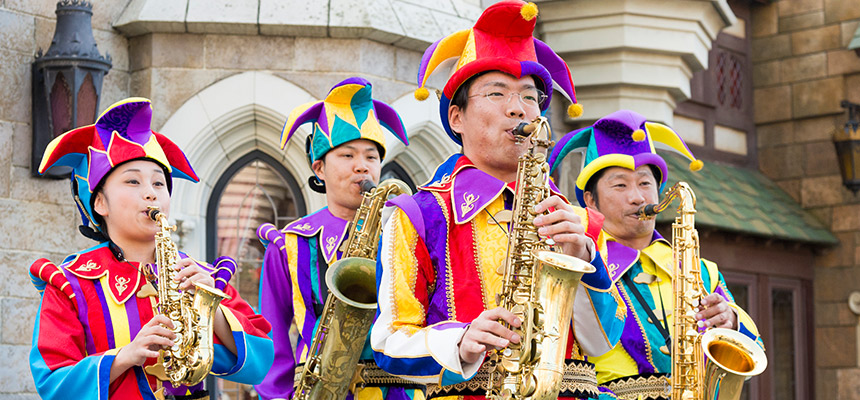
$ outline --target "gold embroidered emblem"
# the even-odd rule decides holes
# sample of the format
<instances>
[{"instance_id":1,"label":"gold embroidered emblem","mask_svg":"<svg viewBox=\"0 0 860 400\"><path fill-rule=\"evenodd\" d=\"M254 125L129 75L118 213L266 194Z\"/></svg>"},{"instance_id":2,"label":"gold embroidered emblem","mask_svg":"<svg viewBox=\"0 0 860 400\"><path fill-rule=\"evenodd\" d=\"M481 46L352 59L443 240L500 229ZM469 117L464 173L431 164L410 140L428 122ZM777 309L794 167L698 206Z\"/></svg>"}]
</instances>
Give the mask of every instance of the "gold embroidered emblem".
<instances>
[{"instance_id":1,"label":"gold embroidered emblem","mask_svg":"<svg viewBox=\"0 0 860 400\"><path fill-rule=\"evenodd\" d=\"M443 175L439 183L445 183L449 182L451 178L449 174L448 175L447 173Z\"/></svg>"},{"instance_id":2,"label":"gold embroidered emblem","mask_svg":"<svg viewBox=\"0 0 860 400\"><path fill-rule=\"evenodd\" d=\"M475 202L477 202L480 197L470 193L464 193L463 198L464 202L461 206L461 215L465 216L469 212L475 207Z\"/></svg>"},{"instance_id":3,"label":"gold embroidered emblem","mask_svg":"<svg viewBox=\"0 0 860 400\"><path fill-rule=\"evenodd\" d=\"M333 250L337 243L337 239L335 236L331 236L326 239L326 249L327 253L331 254Z\"/></svg>"},{"instance_id":4,"label":"gold embroidered emblem","mask_svg":"<svg viewBox=\"0 0 860 400\"><path fill-rule=\"evenodd\" d=\"M124 291L128 288L128 284L130 281L130 279L123 277L118 277L116 278L115 287L119 295L122 295Z\"/></svg>"},{"instance_id":5,"label":"gold embroidered emblem","mask_svg":"<svg viewBox=\"0 0 860 400\"><path fill-rule=\"evenodd\" d=\"M607 266L609 272L614 275L617 271L619 267L618 266L617 264L613 263L612 263Z\"/></svg>"},{"instance_id":6,"label":"gold embroidered emblem","mask_svg":"<svg viewBox=\"0 0 860 400\"><path fill-rule=\"evenodd\" d=\"M83 272L88 272L98 268L100 266L93 261L91 260L84 265L79 266L76 270L76 271Z\"/></svg>"},{"instance_id":7,"label":"gold embroidered emblem","mask_svg":"<svg viewBox=\"0 0 860 400\"><path fill-rule=\"evenodd\" d=\"M307 222L303 224L295 226L292 228L301 231L306 231L311 229L313 227L308 223Z\"/></svg>"}]
</instances>

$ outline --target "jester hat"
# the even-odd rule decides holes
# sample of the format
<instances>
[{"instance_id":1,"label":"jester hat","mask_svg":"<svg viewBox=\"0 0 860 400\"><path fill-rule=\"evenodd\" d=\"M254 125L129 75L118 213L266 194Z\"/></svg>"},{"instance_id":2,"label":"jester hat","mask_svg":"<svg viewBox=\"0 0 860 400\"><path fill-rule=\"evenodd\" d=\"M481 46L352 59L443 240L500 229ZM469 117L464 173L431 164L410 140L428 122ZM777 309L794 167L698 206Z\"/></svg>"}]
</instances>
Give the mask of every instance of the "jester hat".
<instances>
[{"instance_id":1,"label":"jester hat","mask_svg":"<svg viewBox=\"0 0 860 400\"><path fill-rule=\"evenodd\" d=\"M598 120L591 126L568 133L554 147L548 162L553 173L567 154L573 151L583 153L583 165L575 185L575 192L580 205L585 206L583 194L590 179L599 171L609 167L621 167L633 170L643 165L651 165L657 168L660 173L656 178L660 183L659 192L664 190L668 177L668 170L664 159L656 153L657 148L673 151L691 160L690 169L696 172L703 167L702 161L695 158L687 146L677 133L666 125L647 121L643 115L627 110L621 110L608 115Z\"/></svg>"},{"instance_id":2,"label":"jester hat","mask_svg":"<svg viewBox=\"0 0 860 400\"><path fill-rule=\"evenodd\" d=\"M541 107L542 115L549 106L553 87L557 88L572 103L567 110L572 119L582 114L582 107L577 103L571 74L566 62L546 44L532 36L538 11L536 5L518 0L504 0L488 7L478 19L473 28L456 32L437 41L426 50L419 66L418 79L419 88L414 93L417 100L424 100L430 95L424 84L432 73L454 63L453 72L440 96L440 113L443 126L451 139L462 145L459 135L450 130L448 119L448 107L456 92L465 81L481 72L500 71L511 75L518 79L530 75L534 77L537 85L548 97Z\"/></svg>"},{"instance_id":3,"label":"jester hat","mask_svg":"<svg viewBox=\"0 0 860 400\"><path fill-rule=\"evenodd\" d=\"M82 217L82 222L85 227L90 222L99 230L103 230L94 217L92 206L93 193L106 176L117 166L125 162L140 159L152 161L161 166L170 176L167 180L168 188L172 190L172 177L186 179L195 182L200 181L181 149L169 139L151 129L152 108L150 99L142 98L129 98L111 105L98 118L95 124L76 128L61 135L50 142L45 151L38 171L41 175L51 169L61 172L71 169L73 193Z\"/></svg>"},{"instance_id":4,"label":"jester hat","mask_svg":"<svg viewBox=\"0 0 860 400\"><path fill-rule=\"evenodd\" d=\"M297 107L290 113L282 131L280 145L282 149L300 126L306 123L313 123L313 130L306 145L309 163L322 159L327 152L340 145L356 139L365 139L376 143L380 150L380 157L384 159L386 147L385 138L382 126L392 132L401 142L408 145L408 140L403 122L395 110L383 102L372 99L372 85L365 79L353 77L336 84L322 101L307 103Z\"/></svg>"}]
</instances>

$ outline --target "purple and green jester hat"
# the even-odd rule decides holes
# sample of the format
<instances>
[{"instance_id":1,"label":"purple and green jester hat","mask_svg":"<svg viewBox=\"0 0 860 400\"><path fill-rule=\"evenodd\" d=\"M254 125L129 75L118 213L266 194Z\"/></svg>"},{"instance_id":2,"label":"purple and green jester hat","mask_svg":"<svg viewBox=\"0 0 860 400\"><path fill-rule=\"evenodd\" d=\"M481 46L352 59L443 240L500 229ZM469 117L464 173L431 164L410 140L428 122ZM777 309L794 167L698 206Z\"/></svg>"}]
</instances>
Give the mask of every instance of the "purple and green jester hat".
<instances>
[{"instance_id":1,"label":"purple and green jester hat","mask_svg":"<svg viewBox=\"0 0 860 400\"><path fill-rule=\"evenodd\" d=\"M538 12L537 5L517 0L503 0L487 8L478 19L473 28L459 31L438 40L425 51L419 67L418 78L419 88L414 92L415 99L424 100L430 95L425 85L433 71L444 70L453 63L453 72L440 95L440 111L443 127L451 138L458 144L462 144L459 135L451 130L448 121L448 109L452 98L463 83L477 74L489 71L500 71L511 75L518 79L529 75L533 76L537 85L548 97L541 106L542 115L546 113L553 87L557 89L572 103L568 108L569 117L576 118L582 114L582 107L577 103L571 74L566 62L546 44L532 36Z\"/></svg>"},{"instance_id":2,"label":"purple and green jester hat","mask_svg":"<svg viewBox=\"0 0 860 400\"><path fill-rule=\"evenodd\" d=\"M679 135L671 128L660 123L648 122L644 116L628 110L620 110L601 118L591 126L570 132L555 145L548 161L553 172L557 169L563 159L571 152L583 153L583 164L575 185L576 198L581 206L586 207L583 195L589 180L599 171L609 167L621 167L633 170L643 165L650 165L659 169L659 176L654 176L660 184L659 193L664 190L668 177L667 165L663 158L657 154L656 149L671 150L691 160L689 167L692 171L699 171L703 166L703 162L695 157Z\"/></svg>"},{"instance_id":3,"label":"purple and green jester hat","mask_svg":"<svg viewBox=\"0 0 860 400\"><path fill-rule=\"evenodd\" d=\"M93 208L93 193L106 176L116 167L126 162L136 160L150 160L161 166L166 171L168 189L172 191L172 178L183 178L197 183L199 179L181 149L169 139L151 129L152 108L150 99L140 98L129 98L111 105L98 118L94 124L77 128L64 133L50 142L45 151L38 172L43 174L50 169L61 171L71 170L72 190L82 218L82 233L90 223L95 229L104 233L103 228L94 217Z\"/></svg>"},{"instance_id":4,"label":"purple and green jester hat","mask_svg":"<svg viewBox=\"0 0 860 400\"><path fill-rule=\"evenodd\" d=\"M389 130L404 144L408 146L408 140L403 122L397 112L387 104L372 98L372 85L366 80L355 76L342 81L332 88L324 100L304 104L297 107L290 113L282 131L280 145L282 149L300 126L306 123L313 123L313 130L305 143L309 164L324 157L327 152L342 144L359 139L366 139L377 144L380 151L380 158L384 159L386 147L383 127ZM324 183L315 176L310 176L309 181L310 187L317 192L325 193Z\"/></svg>"}]
</instances>

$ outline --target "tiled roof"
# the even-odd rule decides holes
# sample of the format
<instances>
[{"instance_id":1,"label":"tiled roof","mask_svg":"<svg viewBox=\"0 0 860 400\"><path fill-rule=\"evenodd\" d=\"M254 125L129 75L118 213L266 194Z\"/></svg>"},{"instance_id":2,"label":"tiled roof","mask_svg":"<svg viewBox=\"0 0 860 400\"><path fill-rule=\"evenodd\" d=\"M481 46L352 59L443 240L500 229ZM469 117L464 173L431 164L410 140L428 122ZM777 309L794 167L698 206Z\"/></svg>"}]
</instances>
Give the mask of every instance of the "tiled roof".
<instances>
[{"instance_id":1,"label":"tiled roof","mask_svg":"<svg viewBox=\"0 0 860 400\"><path fill-rule=\"evenodd\" d=\"M666 154L664 158L669 168L669 181L666 186L667 190L679 180L687 182L696 194L697 203L696 226L706 227L760 237L769 237L782 240L823 244L835 244L839 242L825 226L773 182L760 172L737 167L707 162L702 170L695 172L689 170L687 161L678 156ZM674 211L677 206L677 202L658 217L658 222L669 223L674 220Z\"/></svg>"}]
</instances>

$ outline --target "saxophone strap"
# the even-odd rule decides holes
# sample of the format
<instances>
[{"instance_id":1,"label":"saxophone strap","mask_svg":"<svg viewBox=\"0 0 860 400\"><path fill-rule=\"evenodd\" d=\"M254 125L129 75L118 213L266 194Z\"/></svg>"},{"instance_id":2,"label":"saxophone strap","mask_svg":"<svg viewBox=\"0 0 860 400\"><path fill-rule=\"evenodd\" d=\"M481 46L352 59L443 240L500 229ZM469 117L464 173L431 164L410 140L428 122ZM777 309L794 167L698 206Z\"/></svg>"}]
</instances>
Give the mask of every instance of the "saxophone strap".
<instances>
[{"instance_id":1,"label":"saxophone strap","mask_svg":"<svg viewBox=\"0 0 860 400\"><path fill-rule=\"evenodd\" d=\"M650 320L664 338L667 349L671 349L671 336L667 329L663 324L667 322L665 316L665 309L663 312L665 317L660 324L658 319L630 277L629 271L622 274L622 279L626 285L642 307L646 312ZM662 296L661 298L661 305L662 303Z\"/></svg>"},{"instance_id":2,"label":"saxophone strap","mask_svg":"<svg viewBox=\"0 0 860 400\"><path fill-rule=\"evenodd\" d=\"M671 396L671 386L668 375L663 373L656 373L652 374L644 374L618 378L607 382L602 385L613 392L618 400L669 400Z\"/></svg>"},{"instance_id":3,"label":"saxophone strap","mask_svg":"<svg viewBox=\"0 0 860 400\"><path fill-rule=\"evenodd\" d=\"M558 396L560 398L597 399L599 394L594 364L581 360L566 359L565 362L562 382ZM490 370L490 362L485 362L480 368L473 378L468 381L446 386L428 385L426 395L427 400L437 397L448 396L485 396L489 386Z\"/></svg>"}]
</instances>

